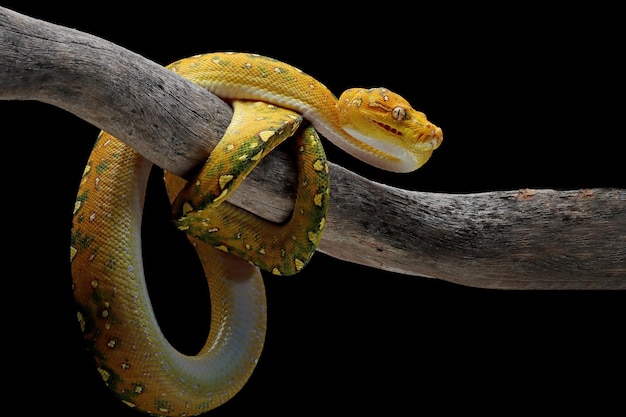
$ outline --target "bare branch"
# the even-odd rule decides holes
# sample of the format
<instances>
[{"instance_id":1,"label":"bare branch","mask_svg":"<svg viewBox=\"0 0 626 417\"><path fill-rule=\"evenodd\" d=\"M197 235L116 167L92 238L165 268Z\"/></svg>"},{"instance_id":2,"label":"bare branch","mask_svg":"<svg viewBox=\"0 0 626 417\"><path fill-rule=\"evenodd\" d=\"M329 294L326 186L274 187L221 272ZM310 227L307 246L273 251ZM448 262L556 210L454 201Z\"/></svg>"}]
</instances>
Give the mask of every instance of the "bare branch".
<instances>
[{"instance_id":1,"label":"bare branch","mask_svg":"<svg viewBox=\"0 0 626 417\"><path fill-rule=\"evenodd\" d=\"M0 70L0 98L4 100L36 100L62 108L124 140L160 166L182 176L206 159L211 148L221 137L232 116L231 108L209 92L166 70L161 66L123 48L99 38L74 30L27 17L4 8L0 8L0 56L2 63Z\"/></svg>"},{"instance_id":2,"label":"bare branch","mask_svg":"<svg viewBox=\"0 0 626 417\"><path fill-rule=\"evenodd\" d=\"M626 289L626 191L621 189L600 189L565 191L545 190L525 190L458 195L407 191L375 183L331 163L332 192L331 207L320 250L334 257L390 271L441 279L470 286L489 288L560 289ZM163 168L184 176L204 159L223 133L231 118L231 109L215 96L147 59L96 37L34 19L0 7L0 100L36 100L62 108L120 138ZM275 151L254 172L230 201L271 220L279 221L288 216L291 208L295 173L288 155Z\"/></svg>"}]
</instances>

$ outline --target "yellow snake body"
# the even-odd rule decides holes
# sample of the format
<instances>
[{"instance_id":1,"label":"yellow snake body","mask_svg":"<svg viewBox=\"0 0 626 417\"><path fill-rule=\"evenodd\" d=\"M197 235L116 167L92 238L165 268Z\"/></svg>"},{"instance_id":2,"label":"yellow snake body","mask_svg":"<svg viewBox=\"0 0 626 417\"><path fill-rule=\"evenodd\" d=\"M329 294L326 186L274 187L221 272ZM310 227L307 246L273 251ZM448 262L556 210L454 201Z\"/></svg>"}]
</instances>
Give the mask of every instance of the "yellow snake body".
<instances>
[{"instance_id":1,"label":"yellow snake body","mask_svg":"<svg viewBox=\"0 0 626 417\"><path fill-rule=\"evenodd\" d=\"M384 88L363 89L353 88L344 91L338 99L320 82L296 68L280 61L254 54L238 53L210 53L183 59L167 66L172 70L194 79L197 83L225 99L242 99L266 101L302 114L326 138L345 151L371 165L393 172L411 172L422 166L441 143L443 136L441 129L429 122L423 113L413 109L404 98Z\"/></svg>"},{"instance_id":2,"label":"yellow snake body","mask_svg":"<svg viewBox=\"0 0 626 417\"><path fill-rule=\"evenodd\" d=\"M79 308L78 315L82 330L96 361L98 370L105 383L128 405L156 415L195 415L215 407L232 397L243 385L250 375L263 346L266 319L264 286L258 269L246 262L217 250L190 237L202 262L210 288L211 306L211 330L205 346L196 357L185 356L174 349L162 334L151 306L143 274L140 234L143 195L152 164L125 144L103 133L95 146L82 179L75 210L71 250L74 293Z\"/></svg>"},{"instance_id":3,"label":"yellow snake body","mask_svg":"<svg viewBox=\"0 0 626 417\"><path fill-rule=\"evenodd\" d=\"M330 193L327 162L315 129L301 124L303 117L334 143L366 162L391 171L410 171L422 165L443 140L441 131L400 97L386 89L350 89L337 100L320 82L285 63L253 54L217 53L182 59L167 67L233 103L233 122L203 168L188 182L167 173L165 179L177 228L186 232L202 263L211 295L211 328L205 345L196 356L186 356L175 350L162 334L152 309L144 277L141 249L141 218L146 185L152 163L106 132L100 133L83 174L75 206L71 244L72 271L79 321L103 381L128 405L153 415L180 416L196 415L217 407L235 395L249 378L262 352L266 326L265 292L259 267L276 275L290 275L299 272L310 259L322 235ZM225 201L260 159L292 134L298 170L298 188L293 216L283 225L269 223Z\"/></svg>"}]
</instances>

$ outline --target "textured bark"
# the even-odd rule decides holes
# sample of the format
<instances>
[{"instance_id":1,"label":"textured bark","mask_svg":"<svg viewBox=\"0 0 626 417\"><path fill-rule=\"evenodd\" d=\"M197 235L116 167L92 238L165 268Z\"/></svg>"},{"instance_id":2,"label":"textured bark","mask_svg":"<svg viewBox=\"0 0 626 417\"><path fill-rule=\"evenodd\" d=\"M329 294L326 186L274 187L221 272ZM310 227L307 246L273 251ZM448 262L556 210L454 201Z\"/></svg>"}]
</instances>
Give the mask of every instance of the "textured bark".
<instances>
[{"instance_id":1,"label":"textured bark","mask_svg":"<svg viewBox=\"0 0 626 417\"><path fill-rule=\"evenodd\" d=\"M332 183L331 206L320 250L334 257L385 270L440 279L475 287L529 289L626 289L626 189L553 190L519 190L466 194L448 194L408 191L375 183L334 164L330 164ZM210 93L140 56L94 36L33 19L0 7L0 100L39 100L64 109L125 141L164 169L185 176L203 160L224 132L232 113L227 105ZM295 172L289 156L277 150L263 161L230 201L271 220L279 221L288 216L292 205Z\"/></svg>"}]
</instances>

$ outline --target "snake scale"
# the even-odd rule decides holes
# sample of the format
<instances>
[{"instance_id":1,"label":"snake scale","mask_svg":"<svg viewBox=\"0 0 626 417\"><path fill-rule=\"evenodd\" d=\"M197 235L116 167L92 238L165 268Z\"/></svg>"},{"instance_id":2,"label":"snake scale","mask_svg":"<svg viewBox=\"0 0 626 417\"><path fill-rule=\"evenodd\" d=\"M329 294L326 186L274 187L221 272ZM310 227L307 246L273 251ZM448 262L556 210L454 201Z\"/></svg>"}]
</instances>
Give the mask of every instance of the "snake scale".
<instances>
[{"instance_id":1,"label":"snake scale","mask_svg":"<svg viewBox=\"0 0 626 417\"><path fill-rule=\"evenodd\" d=\"M413 109L405 99L384 88L346 90L338 99L320 82L292 66L270 58L248 53L210 53L186 58L170 64L168 68L218 95L233 105L233 119L224 136L201 170L188 182L165 172L165 181L172 206L172 220L179 229L186 232L201 261L210 290L211 326L205 345L197 355L189 356L174 350L162 333L153 312L144 277L141 248L141 220L146 186L152 163L106 132L101 132L90 156L80 183L74 211L70 253L74 291L81 328L103 381L126 404L151 415L182 416L199 415L230 400L248 380L260 356L265 337L266 321L265 293L260 269L279 275L292 275L302 269L312 256L321 237L330 195L327 161L317 132L340 148L371 165L393 172L411 172L424 164L443 140L442 130L427 120L424 114ZM280 225L267 222L225 201L260 159L290 136L298 170L297 200L290 220Z\"/></svg>"}]
</instances>

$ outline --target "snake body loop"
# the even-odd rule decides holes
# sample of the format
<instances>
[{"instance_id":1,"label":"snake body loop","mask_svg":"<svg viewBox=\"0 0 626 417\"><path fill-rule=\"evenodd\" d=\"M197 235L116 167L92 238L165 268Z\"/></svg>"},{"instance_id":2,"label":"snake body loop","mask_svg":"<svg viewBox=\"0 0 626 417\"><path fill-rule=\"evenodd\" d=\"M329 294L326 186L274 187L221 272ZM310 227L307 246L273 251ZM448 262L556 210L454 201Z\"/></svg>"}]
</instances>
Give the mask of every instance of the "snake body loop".
<instances>
[{"instance_id":1,"label":"snake body loop","mask_svg":"<svg viewBox=\"0 0 626 417\"><path fill-rule=\"evenodd\" d=\"M152 309L144 277L141 248L141 220L146 184L152 164L132 149L103 131L98 137L81 180L75 206L71 242L71 264L79 322L105 384L115 392L124 403L152 415L185 416L201 414L224 403L235 395L248 380L261 354L266 330L266 302L260 268L277 275L291 275L301 270L310 259L321 238L330 194L327 162L317 131L302 123L303 117L334 143L366 162L391 171L410 171L424 164L442 141L441 130L408 105L407 101L385 89L349 89L337 100L320 82L292 67L272 59L251 54L215 53L186 58L167 67L231 101L234 109L233 122L198 174L189 183L166 172L165 182L173 209L174 225L186 232L202 263L211 295L211 327L206 343L196 356L186 356L175 350L162 334ZM225 201L260 159L291 135L299 173L296 203L291 219L282 225L271 224Z\"/></svg>"},{"instance_id":2,"label":"snake body loop","mask_svg":"<svg viewBox=\"0 0 626 417\"><path fill-rule=\"evenodd\" d=\"M143 196L151 164L130 148L107 134L102 134L95 146L84 174L76 205L72 238L72 272L74 280L74 294L79 307L78 315L82 330L96 361L98 371L106 384L128 405L153 414L170 415L195 415L216 407L231 398L249 378L262 349L266 325L265 292L260 272L249 263L215 249L206 243L190 237L204 268L210 290L211 304L211 329L205 345L196 357L185 356L174 349L162 334L151 306L143 274L140 234Z\"/></svg>"}]
</instances>

